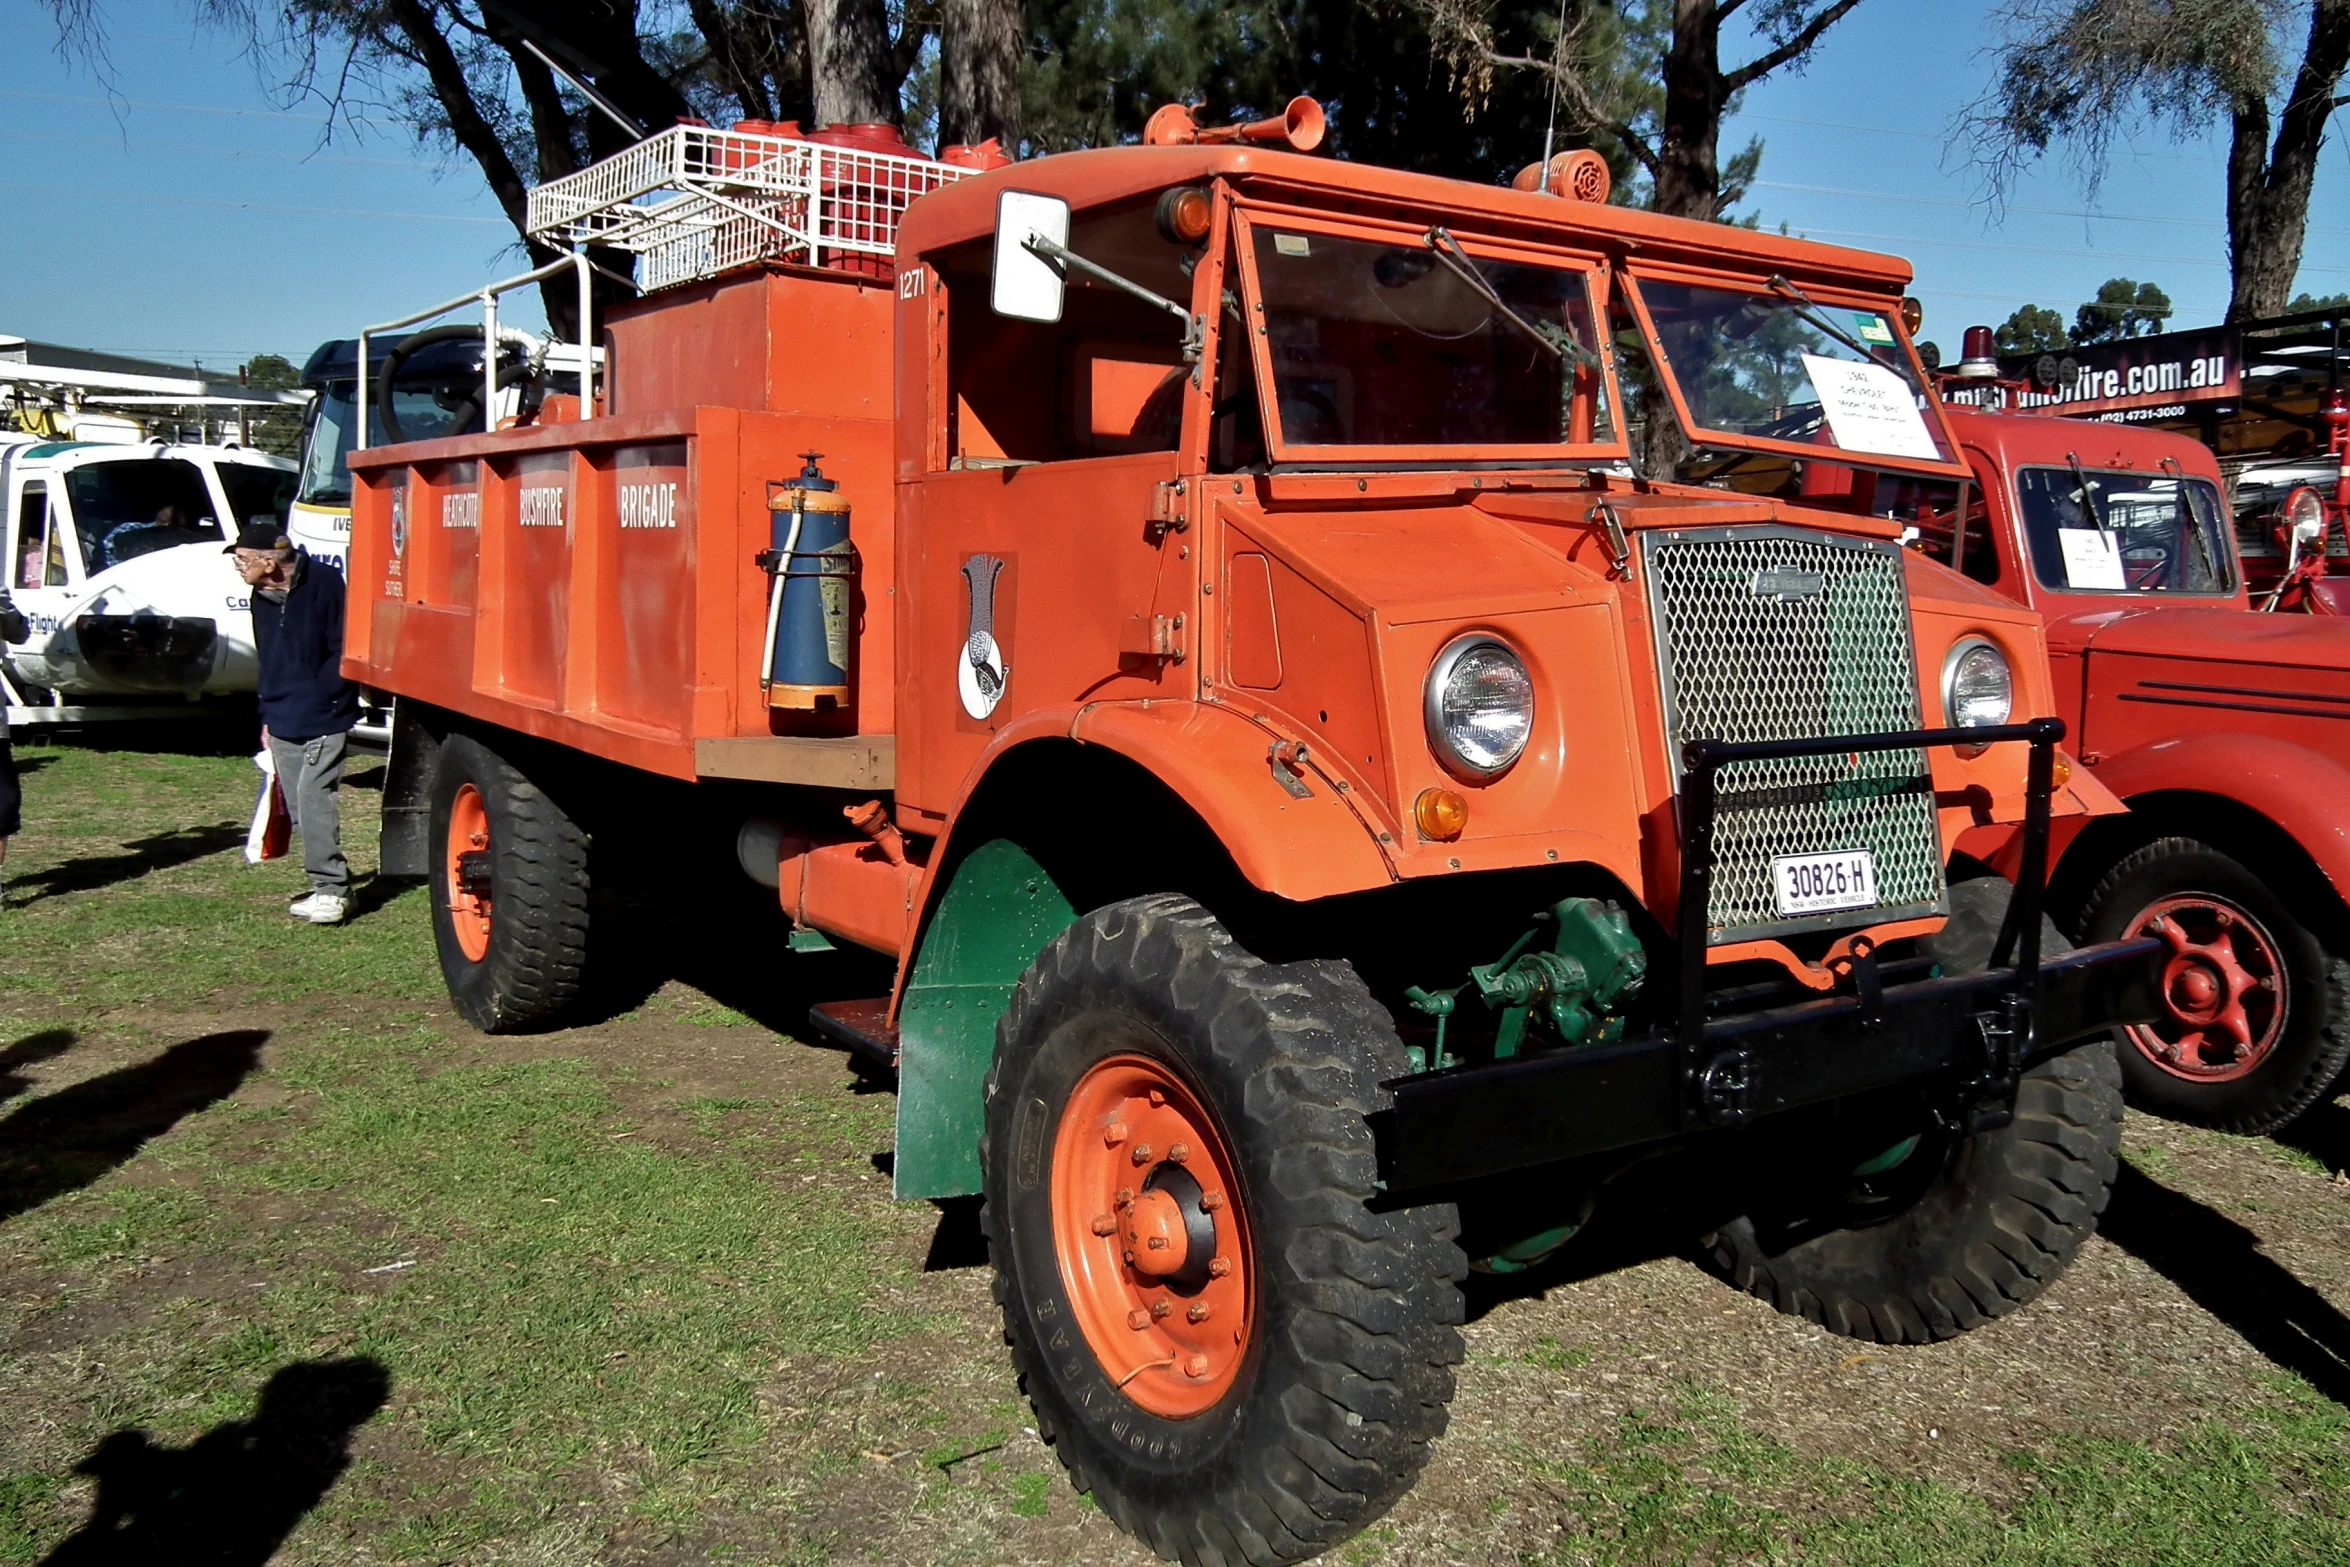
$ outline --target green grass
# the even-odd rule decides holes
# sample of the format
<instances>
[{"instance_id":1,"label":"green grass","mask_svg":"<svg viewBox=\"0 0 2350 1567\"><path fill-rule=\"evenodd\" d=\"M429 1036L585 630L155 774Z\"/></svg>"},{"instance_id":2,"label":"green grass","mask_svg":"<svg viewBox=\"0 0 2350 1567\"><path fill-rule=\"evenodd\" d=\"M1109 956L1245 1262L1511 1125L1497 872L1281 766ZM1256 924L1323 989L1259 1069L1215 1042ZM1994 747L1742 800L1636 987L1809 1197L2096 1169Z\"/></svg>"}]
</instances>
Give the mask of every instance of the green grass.
<instances>
[{"instance_id":1,"label":"green grass","mask_svg":"<svg viewBox=\"0 0 2350 1567\"><path fill-rule=\"evenodd\" d=\"M673 1084L669 1066L625 1060L625 1033L515 1046L481 1040L447 1021L419 894L407 890L341 930L296 926L281 911L302 880L292 863L245 867L236 847L254 776L244 760L26 747L29 822L6 867L20 905L0 917L0 1045L58 1028L123 1062L146 1060L208 1028L269 1027L266 1063L231 1095L187 1114L119 1167L0 1224L0 1264L10 1283L0 1340L46 1346L0 1356L0 1423L0 1562L36 1561L88 1515L77 1467L108 1434L140 1429L168 1448L254 1416L262 1387L291 1365L372 1361L390 1381L351 1467L289 1545L287 1561L556 1562L647 1557L817 1563L837 1550L871 1559L1002 1560L1011 1528L1105 1527L1022 1427L983 1290L935 1288L914 1271L932 1213L886 1203L868 1160L888 1143L892 1099L759 1077ZM1527 1562L1617 1567L1724 1562L2049 1567L2350 1561L2350 1416L2282 1375L2172 1441L2066 1435L1986 1457L1998 1497L1912 1477L1893 1457L1822 1458L1762 1437L1741 1417L1742 1388L1687 1384L1552 1451L1490 1437L1453 1488L1451 1526L1469 1533L1561 1520ZM1566 1335L1478 1360L1482 1375L1581 1382L1606 1350ZM741 1013L672 989L640 1009L632 1029L751 1028ZM1417 1529L1410 1503L1337 1554L1350 1563L1396 1558ZM2174 1186L2192 1164L2133 1134L2131 1162ZM345 794L354 860L369 868L373 794ZM894 1499L845 1526L821 1522L842 1494ZM2311 1164L2230 1139L2219 1155ZM709 1047L756 1050L741 1033Z\"/></svg>"}]
</instances>

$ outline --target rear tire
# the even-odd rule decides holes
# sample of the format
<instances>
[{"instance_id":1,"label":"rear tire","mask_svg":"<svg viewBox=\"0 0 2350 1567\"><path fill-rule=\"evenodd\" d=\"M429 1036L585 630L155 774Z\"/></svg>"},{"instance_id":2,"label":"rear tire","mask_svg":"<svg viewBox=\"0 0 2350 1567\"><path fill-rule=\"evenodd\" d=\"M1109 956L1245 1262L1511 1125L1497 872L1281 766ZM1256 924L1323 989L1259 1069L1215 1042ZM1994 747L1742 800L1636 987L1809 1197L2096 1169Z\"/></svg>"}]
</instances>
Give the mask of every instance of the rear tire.
<instances>
[{"instance_id":1,"label":"rear tire","mask_svg":"<svg viewBox=\"0 0 2350 1567\"><path fill-rule=\"evenodd\" d=\"M1376 1519L1411 1484L1443 1429L1461 1347L1457 1215L1450 1204L1378 1213L1370 1115L1385 1102L1377 1083L1407 1069L1393 1023L1344 963L1262 964L1192 900L1165 893L1113 904L1079 920L1038 955L1000 1021L982 1144L984 1217L1006 1337L1044 1437L1109 1517L1164 1556L1198 1567L1273 1567L1323 1553ZM1176 1252L1145 1250L1135 1217L1156 1204Z\"/></svg>"},{"instance_id":2,"label":"rear tire","mask_svg":"<svg viewBox=\"0 0 2350 1567\"><path fill-rule=\"evenodd\" d=\"M1970 1331L2032 1300L2067 1267L2106 1205L2117 1170L2122 1110L2120 1076L2109 1043L2093 1039L2024 1072L2010 1125L1960 1138L1926 1129L1908 1158L1883 1172L1792 1195L1703 1237L1700 1260L1735 1286L1842 1335L1884 1343L1923 1343ZM1925 944L1949 973L1985 968L2011 889L1995 877L1952 885L1952 916L1945 931ZM2043 924L2042 952L2068 950L2053 926Z\"/></svg>"},{"instance_id":3,"label":"rear tire","mask_svg":"<svg viewBox=\"0 0 2350 1567\"><path fill-rule=\"evenodd\" d=\"M585 833L520 771L472 736L457 734L444 740L431 792L430 871L436 947L451 999L468 1023L486 1033L520 1033L557 1025L581 995L588 939L588 842Z\"/></svg>"},{"instance_id":4,"label":"rear tire","mask_svg":"<svg viewBox=\"0 0 2350 1567\"><path fill-rule=\"evenodd\" d=\"M2227 1132L2257 1135L2279 1130L2324 1096L2350 1062L2350 966L2334 959L2263 882L2233 858L2194 839L2166 836L2117 862L2089 895L2080 920L2084 941L2105 942L2143 933L2165 936L2175 949L2164 975L2165 1014L2151 1023L2115 1031L2114 1043L2129 1104L2164 1117ZM2251 981L2234 1010L2245 1026L2242 1039L2225 1028L2231 994Z\"/></svg>"}]
</instances>

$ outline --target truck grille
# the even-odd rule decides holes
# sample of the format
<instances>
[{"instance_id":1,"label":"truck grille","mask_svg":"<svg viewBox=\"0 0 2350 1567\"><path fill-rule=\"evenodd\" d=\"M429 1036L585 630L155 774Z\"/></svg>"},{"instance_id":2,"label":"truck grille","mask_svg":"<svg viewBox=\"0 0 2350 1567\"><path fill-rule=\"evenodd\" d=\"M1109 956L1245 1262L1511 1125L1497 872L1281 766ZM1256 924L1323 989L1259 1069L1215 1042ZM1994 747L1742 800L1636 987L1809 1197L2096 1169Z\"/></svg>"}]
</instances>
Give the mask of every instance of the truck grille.
<instances>
[{"instance_id":1,"label":"truck grille","mask_svg":"<svg viewBox=\"0 0 2350 1567\"><path fill-rule=\"evenodd\" d=\"M1895 545L1759 527L1645 534L1643 544L1670 746L1677 766L1684 742L1699 739L1745 742L1896 732L1921 728L1915 659L1902 561ZM1939 833L1927 759L1919 749L1734 764L1717 773L1716 865L1706 918L1711 944L1947 911ZM1778 914L1772 868L1774 857L1864 849L1873 853L1880 902L1873 907L1791 918Z\"/></svg>"}]
</instances>

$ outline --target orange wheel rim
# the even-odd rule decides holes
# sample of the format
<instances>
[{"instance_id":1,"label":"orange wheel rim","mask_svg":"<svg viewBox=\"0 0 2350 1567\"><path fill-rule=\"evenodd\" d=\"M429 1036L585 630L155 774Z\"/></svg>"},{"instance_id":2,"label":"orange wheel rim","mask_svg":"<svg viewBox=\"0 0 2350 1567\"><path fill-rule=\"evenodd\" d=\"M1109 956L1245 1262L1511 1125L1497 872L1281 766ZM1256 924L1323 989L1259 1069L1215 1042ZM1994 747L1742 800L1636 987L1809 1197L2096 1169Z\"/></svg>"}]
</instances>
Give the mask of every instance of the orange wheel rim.
<instances>
[{"instance_id":1,"label":"orange wheel rim","mask_svg":"<svg viewBox=\"0 0 2350 1567\"><path fill-rule=\"evenodd\" d=\"M480 962L486 957L489 945L492 907L488 884L489 822L485 803L474 784L462 784L451 803L445 867L447 894L452 926L461 951L469 961Z\"/></svg>"},{"instance_id":2,"label":"orange wheel rim","mask_svg":"<svg viewBox=\"0 0 2350 1567\"><path fill-rule=\"evenodd\" d=\"M1062 1113L1055 1139L1051 1194L1053 1240L1064 1287L1085 1340L1111 1381L1142 1409L1166 1418L1190 1417L1211 1408L1234 1382L1249 1347L1255 1301L1253 1255L1232 1154L1215 1120L1168 1067L1139 1055L1119 1055L1094 1064L1077 1083Z\"/></svg>"}]
</instances>

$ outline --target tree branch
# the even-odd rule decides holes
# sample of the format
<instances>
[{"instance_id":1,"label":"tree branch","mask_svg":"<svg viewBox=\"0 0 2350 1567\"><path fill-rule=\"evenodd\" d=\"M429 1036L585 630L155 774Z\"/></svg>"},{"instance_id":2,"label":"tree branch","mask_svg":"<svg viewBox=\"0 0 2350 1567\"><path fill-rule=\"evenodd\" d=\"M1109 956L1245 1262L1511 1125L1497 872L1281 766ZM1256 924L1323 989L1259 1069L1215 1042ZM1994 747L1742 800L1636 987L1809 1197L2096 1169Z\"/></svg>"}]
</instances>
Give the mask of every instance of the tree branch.
<instances>
[{"instance_id":1,"label":"tree branch","mask_svg":"<svg viewBox=\"0 0 2350 1567\"><path fill-rule=\"evenodd\" d=\"M1561 69L1553 59L1508 55L1485 49L1482 55L1489 65L1499 68L1535 70L1550 75L1559 86L1571 116L1587 129L1601 130L1616 138L1653 179L1659 167L1658 152L1633 125L1600 109L1579 77Z\"/></svg>"},{"instance_id":2,"label":"tree branch","mask_svg":"<svg viewBox=\"0 0 2350 1567\"><path fill-rule=\"evenodd\" d=\"M1723 84L1726 98L1809 51L1825 31L1857 5L1860 0L1836 0L1787 41L1744 66L1726 74Z\"/></svg>"},{"instance_id":3,"label":"tree branch","mask_svg":"<svg viewBox=\"0 0 2350 1567\"><path fill-rule=\"evenodd\" d=\"M461 62L435 24L430 7L421 0L386 0L386 8L430 78L434 93L448 119L450 134L475 160L516 231L527 242L527 187L493 127L486 121L474 99ZM543 261L542 247L533 246L533 254Z\"/></svg>"}]
</instances>

